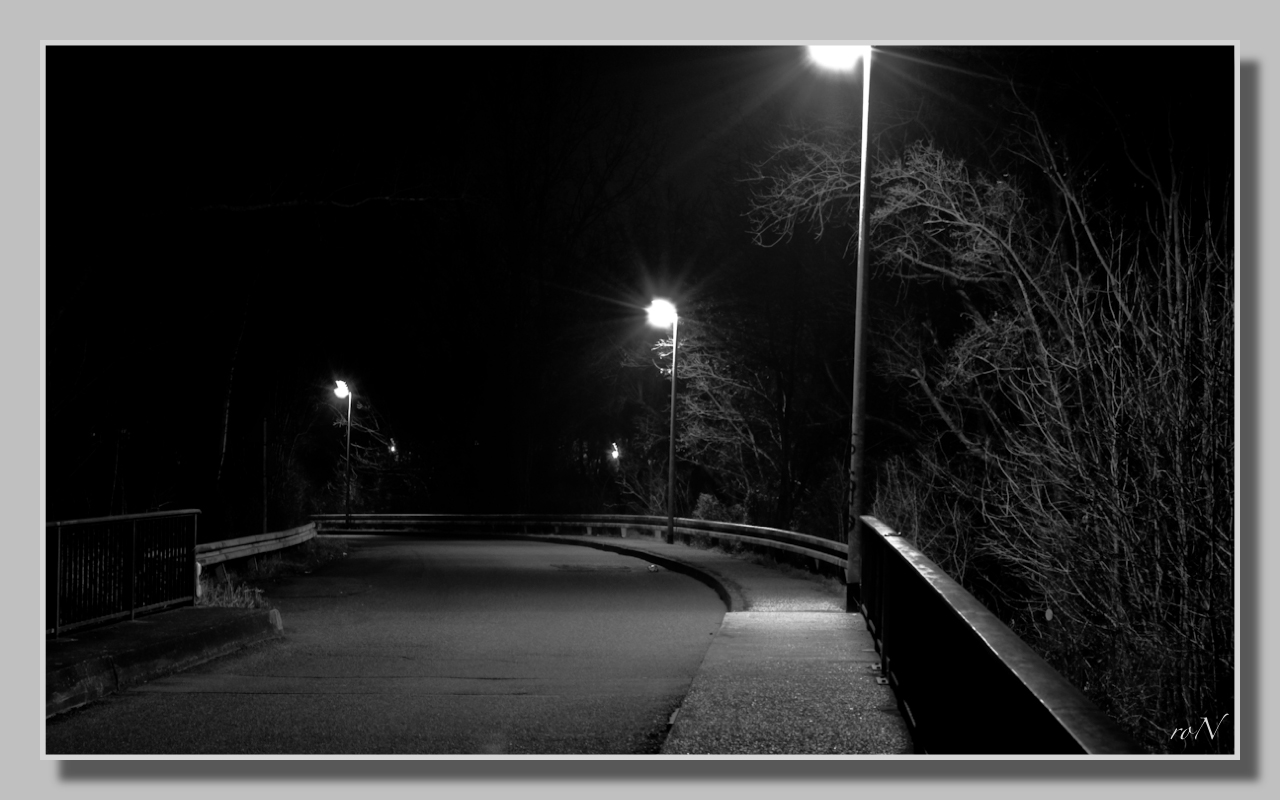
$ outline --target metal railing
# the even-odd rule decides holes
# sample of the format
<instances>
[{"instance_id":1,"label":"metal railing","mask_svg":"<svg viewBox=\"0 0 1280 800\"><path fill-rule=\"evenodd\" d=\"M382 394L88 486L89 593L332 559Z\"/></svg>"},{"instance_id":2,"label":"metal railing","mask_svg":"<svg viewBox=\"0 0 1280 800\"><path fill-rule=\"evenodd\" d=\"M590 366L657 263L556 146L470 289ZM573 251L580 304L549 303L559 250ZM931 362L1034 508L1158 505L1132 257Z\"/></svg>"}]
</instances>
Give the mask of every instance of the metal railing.
<instances>
[{"instance_id":1,"label":"metal railing","mask_svg":"<svg viewBox=\"0 0 1280 800\"><path fill-rule=\"evenodd\" d=\"M312 515L318 533L392 533L456 531L460 528L492 534L544 534L575 533L587 535L610 531L622 536L645 535L661 538L667 528L667 518L663 516L605 515L527 515L505 514L479 515L417 514L351 514L349 526L343 514ZM676 518L674 529L676 534L688 537L703 537L795 554L841 567L845 566L847 547L844 543L823 538L774 528L692 519Z\"/></svg>"},{"instance_id":2,"label":"metal railing","mask_svg":"<svg viewBox=\"0 0 1280 800\"><path fill-rule=\"evenodd\" d=\"M184 510L50 522L46 524L46 631L56 636L68 630L124 618L134 619L139 613L195 603L195 550L199 509Z\"/></svg>"},{"instance_id":3,"label":"metal railing","mask_svg":"<svg viewBox=\"0 0 1280 800\"><path fill-rule=\"evenodd\" d=\"M304 542L316 536L316 523L312 522L305 525L281 531L196 545L196 562L202 566L208 566L239 558L257 555L293 546Z\"/></svg>"},{"instance_id":4,"label":"metal railing","mask_svg":"<svg viewBox=\"0 0 1280 800\"><path fill-rule=\"evenodd\" d=\"M874 517L863 516L861 607L881 658L881 670L896 694L919 751L934 754L1134 754L1142 752L1117 725L975 598L912 545Z\"/></svg>"}]
</instances>

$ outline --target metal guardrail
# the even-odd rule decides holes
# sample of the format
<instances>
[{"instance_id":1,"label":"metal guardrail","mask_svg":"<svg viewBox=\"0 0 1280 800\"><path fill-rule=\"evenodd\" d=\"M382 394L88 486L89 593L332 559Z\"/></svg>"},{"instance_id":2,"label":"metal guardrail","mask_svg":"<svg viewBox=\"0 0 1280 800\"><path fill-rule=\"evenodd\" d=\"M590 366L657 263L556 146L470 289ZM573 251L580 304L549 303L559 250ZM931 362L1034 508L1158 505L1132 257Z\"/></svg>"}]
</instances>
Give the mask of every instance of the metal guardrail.
<instances>
[{"instance_id":1,"label":"metal guardrail","mask_svg":"<svg viewBox=\"0 0 1280 800\"><path fill-rule=\"evenodd\" d=\"M204 567L238 558L251 556L282 549L302 543L316 536L316 523L310 522L305 525L281 531L210 543L196 545L196 562Z\"/></svg>"},{"instance_id":2,"label":"metal guardrail","mask_svg":"<svg viewBox=\"0 0 1280 800\"><path fill-rule=\"evenodd\" d=\"M507 534L566 533L578 532L587 535L605 531L617 531L619 535L651 535L659 539L666 532L668 519L664 516L598 515L535 515L351 514L349 526L345 514L312 515L319 533L402 533L465 528ZM692 537L704 537L771 549L803 556L844 568L848 547L841 542L785 530L740 524L681 518L676 518L674 528L676 534Z\"/></svg>"},{"instance_id":3,"label":"metal guardrail","mask_svg":"<svg viewBox=\"0 0 1280 800\"><path fill-rule=\"evenodd\" d=\"M196 591L195 577L195 552L199 509L47 522L46 527L46 632L57 636L65 631L124 618L133 619L140 613L194 603Z\"/></svg>"},{"instance_id":4,"label":"metal guardrail","mask_svg":"<svg viewBox=\"0 0 1280 800\"><path fill-rule=\"evenodd\" d=\"M863 516L861 608L881 658L881 669L895 692L919 751L934 754L1137 754L1143 751L1087 697L1052 667L974 597L914 547L875 517Z\"/></svg>"}]
</instances>

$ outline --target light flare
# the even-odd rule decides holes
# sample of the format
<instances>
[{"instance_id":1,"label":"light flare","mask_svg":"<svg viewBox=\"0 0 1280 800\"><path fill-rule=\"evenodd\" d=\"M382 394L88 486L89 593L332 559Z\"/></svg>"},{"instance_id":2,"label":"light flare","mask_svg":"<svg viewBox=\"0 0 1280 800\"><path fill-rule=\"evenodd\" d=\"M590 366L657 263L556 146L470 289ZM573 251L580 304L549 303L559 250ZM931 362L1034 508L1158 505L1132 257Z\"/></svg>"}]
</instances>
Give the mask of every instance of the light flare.
<instances>
[{"instance_id":1,"label":"light flare","mask_svg":"<svg viewBox=\"0 0 1280 800\"><path fill-rule=\"evenodd\" d=\"M869 59L872 47L864 45L826 46L811 45L806 49L810 61L820 68L840 72L850 72L854 70L861 59Z\"/></svg>"},{"instance_id":2,"label":"light flare","mask_svg":"<svg viewBox=\"0 0 1280 800\"><path fill-rule=\"evenodd\" d=\"M649 324L661 328L671 327L677 319L677 312L675 307L670 301L663 299L654 299L647 310Z\"/></svg>"}]
</instances>

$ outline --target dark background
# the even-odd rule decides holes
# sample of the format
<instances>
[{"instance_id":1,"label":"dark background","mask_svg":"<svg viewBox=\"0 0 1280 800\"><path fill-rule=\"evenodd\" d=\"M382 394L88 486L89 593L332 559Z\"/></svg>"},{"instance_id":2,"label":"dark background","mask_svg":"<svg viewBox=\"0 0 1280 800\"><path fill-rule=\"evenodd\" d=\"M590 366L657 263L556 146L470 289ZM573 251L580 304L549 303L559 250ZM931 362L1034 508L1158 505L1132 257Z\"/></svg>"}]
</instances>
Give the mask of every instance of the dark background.
<instances>
[{"instance_id":1,"label":"dark background","mask_svg":"<svg viewBox=\"0 0 1280 800\"><path fill-rule=\"evenodd\" d=\"M763 249L749 241L742 178L787 125L857 110L861 84L814 73L797 47L221 47L48 47L47 53L47 518L53 519L202 507L213 534L246 535L261 526L262 471L263 419L267 421L269 493L284 485L282 454L290 447L307 486L330 485L341 463L345 403L331 394L334 379L356 388L356 420L375 419L405 457L405 502L418 511L596 511L590 501L559 491L564 448L578 442L600 454L620 433L606 367L617 344L660 335L643 325L643 308L655 293L690 301L747 294L800 257L853 271L842 240ZM1014 90L1042 114L1047 129L1093 167L1121 210L1135 181L1122 142L1136 158L1165 158L1175 142L1189 190L1221 192L1234 163L1232 47L944 47L878 48L872 78L872 111L923 107L938 138L980 164L1004 124L996 99ZM297 522L283 501L269 510L273 529Z\"/></svg>"}]
</instances>

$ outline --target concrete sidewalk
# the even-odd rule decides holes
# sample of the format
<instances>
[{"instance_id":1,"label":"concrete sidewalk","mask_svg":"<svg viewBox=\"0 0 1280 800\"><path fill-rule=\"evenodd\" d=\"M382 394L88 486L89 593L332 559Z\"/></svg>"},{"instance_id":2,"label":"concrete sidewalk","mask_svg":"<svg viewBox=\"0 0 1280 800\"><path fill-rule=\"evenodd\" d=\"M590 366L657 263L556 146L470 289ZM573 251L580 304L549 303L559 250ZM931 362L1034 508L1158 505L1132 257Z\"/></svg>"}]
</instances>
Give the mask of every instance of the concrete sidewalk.
<instances>
[{"instance_id":1,"label":"concrete sidewalk","mask_svg":"<svg viewBox=\"0 0 1280 800\"><path fill-rule=\"evenodd\" d=\"M183 607L87 630L68 632L45 643L46 717L67 711L121 690L142 684L171 673L181 671L282 634L282 622L278 610L260 609Z\"/></svg>"},{"instance_id":2,"label":"concrete sidewalk","mask_svg":"<svg viewBox=\"0 0 1280 800\"><path fill-rule=\"evenodd\" d=\"M913 752L911 740L890 688L877 682L879 660L861 615L844 613L843 586L796 571L771 568L716 550L706 550L646 537L548 535L523 537L599 548L641 558L659 567L685 573L710 585L729 608L683 703L675 715L662 753L676 755L767 754L771 755L900 754ZM119 690L158 678L282 634L280 613L266 610L183 608L65 636L46 643L46 716L51 716Z\"/></svg>"},{"instance_id":3,"label":"concrete sidewalk","mask_svg":"<svg viewBox=\"0 0 1280 800\"><path fill-rule=\"evenodd\" d=\"M913 753L911 740L890 687L877 683L879 659L861 617L843 612L732 612L727 614L678 713L662 751L666 754L884 755Z\"/></svg>"},{"instance_id":4,"label":"concrete sidewalk","mask_svg":"<svg viewBox=\"0 0 1280 800\"><path fill-rule=\"evenodd\" d=\"M861 615L844 613L843 587L793 571L769 568L718 550L707 550L645 538L563 536L543 538L574 542L639 556L706 581L723 597L729 610L676 717L663 748L663 754L878 755L914 753L912 741L891 688L878 682L880 659Z\"/></svg>"}]
</instances>

